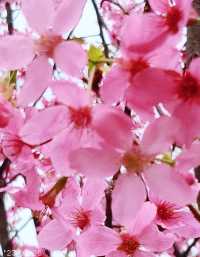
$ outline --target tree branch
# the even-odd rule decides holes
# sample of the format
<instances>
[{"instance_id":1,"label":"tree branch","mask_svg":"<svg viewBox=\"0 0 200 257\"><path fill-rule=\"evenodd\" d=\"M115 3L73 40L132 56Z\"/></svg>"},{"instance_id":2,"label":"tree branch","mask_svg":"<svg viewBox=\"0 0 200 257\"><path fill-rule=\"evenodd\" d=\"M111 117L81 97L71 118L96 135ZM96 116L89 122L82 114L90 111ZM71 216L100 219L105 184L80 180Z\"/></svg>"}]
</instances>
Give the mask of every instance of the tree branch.
<instances>
[{"instance_id":1,"label":"tree branch","mask_svg":"<svg viewBox=\"0 0 200 257\"><path fill-rule=\"evenodd\" d=\"M13 24L13 19L12 10L9 2L6 2L5 6L7 13L6 19L8 28L8 31L10 35L13 34L14 29Z\"/></svg>"},{"instance_id":2,"label":"tree branch","mask_svg":"<svg viewBox=\"0 0 200 257\"><path fill-rule=\"evenodd\" d=\"M8 256L12 257L13 256L12 247L12 243L9 239L8 224L5 206L4 199L5 192L0 192L0 243L4 257L8 257ZM9 159L5 159L1 167L0 168L0 187L4 187L6 183L5 182L4 177L4 173L9 166L10 165L10 161Z\"/></svg>"},{"instance_id":3,"label":"tree branch","mask_svg":"<svg viewBox=\"0 0 200 257\"><path fill-rule=\"evenodd\" d=\"M95 0L91 0L95 11L96 12L97 20L99 27L100 35L104 49L104 53L106 58L109 58L109 49L106 42L104 34L103 27L105 27L105 25L100 13L96 2Z\"/></svg>"}]
</instances>

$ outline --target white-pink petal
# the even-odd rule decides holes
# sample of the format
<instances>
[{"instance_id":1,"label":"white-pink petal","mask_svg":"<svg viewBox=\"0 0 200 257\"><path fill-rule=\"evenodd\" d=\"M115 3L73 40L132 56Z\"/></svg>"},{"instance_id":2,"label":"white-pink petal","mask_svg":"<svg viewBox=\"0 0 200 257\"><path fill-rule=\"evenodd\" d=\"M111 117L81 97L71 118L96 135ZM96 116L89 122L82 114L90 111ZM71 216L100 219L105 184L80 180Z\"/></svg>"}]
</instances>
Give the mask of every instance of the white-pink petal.
<instances>
[{"instance_id":1,"label":"white-pink petal","mask_svg":"<svg viewBox=\"0 0 200 257\"><path fill-rule=\"evenodd\" d=\"M54 13L54 5L52 1L53 0L22 0L22 10L31 28L40 34L42 34L47 31L48 28L50 28L52 21Z\"/></svg>"},{"instance_id":2,"label":"white-pink petal","mask_svg":"<svg viewBox=\"0 0 200 257\"><path fill-rule=\"evenodd\" d=\"M63 226L61 223L56 220L54 220L52 221L46 225L44 227L40 232L38 236L39 245L42 249L43 248L50 250L60 250L64 249L67 245L72 239L72 233L68 228L67 230L67 226Z\"/></svg>"},{"instance_id":3,"label":"white-pink petal","mask_svg":"<svg viewBox=\"0 0 200 257\"><path fill-rule=\"evenodd\" d=\"M35 102L36 101L41 97L47 88L52 76L52 69L49 63L48 64L48 60L45 56L42 56L38 57L29 65L27 70L24 84L21 90L17 99L18 101L18 105L23 107Z\"/></svg>"},{"instance_id":4,"label":"white-pink petal","mask_svg":"<svg viewBox=\"0 0 200 257\"><path fill-rule=\"evenodd\" d=\"M8 35L1 38L0 39L0 69L4 69L11 70L19 69L26 66L31 63L35 55L33 49L33 42L31 38L26 36L18 35Z\"/></svg>"},{"instance_id":5,"label":"white-pink petal","mask_svg":"<svg viewBox=\"0 0 200 257\"><path fill-rule=\"evenodd\" d=\"M120 224L124 225L128 228L131 225L133 225L135 215L139 212L145 200L146 196L145 186L144 185L142 181L138 176L130 174L126 174L124 175L120 175L120 177L118 178L113 191L112 198L112 207L114 220L118 222Z\"/></svg>"},{"instance_id":6,"label":"white-pink petal","mask_svg":"<svg viewBox=\"0 0 200 257\"><path fill-rule=\"evenodd\" d=\"M81 250L87 256L93 255L98 256L103 256L115 250L116 250L117 245L119 245L121 240L117 233L113 230L109 228L102 226L96 226L98 227L93 227L85 232L80 236L79 242L79 246Z\"/></svg>"},{"instance_id":7,"label":"white-pink petal","mask_svg":"<svg viewBox=\"0 0 200 257\"><path fill-rule=\"evenodd\" d=\"M72 168L88 177L89 178L102 178L112 176L117 172L120 166L120 155L116 152L112 150L107 149L103 149L85 148L81 148L79 149L71 152L69 156L71 167Z\"/></svg>"},{"instance_id":8,"label":"white-pink petal","mask_svg":"<svg viewBox=\"0 0 200 257\"><path fill-rule=\"evenodd\" d=\"M75 77L81 77L83 70L87 63L87 57L86 53L82 47L81 45L76 42L70 41L66 41L68 42L63 42L56 47L54 54L54 58L56 63L58 67L68 75Z\"/></svg>"},{"instance_id":9,"label":"white-pink petal","mask_svg":"<svg viewBox=\"0 0 200 257\"><path fill-rule=\"evenodd\" d=\"M54 94L56 95L57 101L66 105L69 106L76 108L83 107L87 106L91 104L91 97L89 93L85 90L74 83L69 81L55 81L50 84Z\"/></svg>"},{"instance_id":10,"label":"white-pink petal","mask_svg":"<svg viewBox=\"0 0 200 257\"><path fill-rule=\"evenodd\" d=\"M53 138L56 134L60 132L66 127L67 123L66 124L67 111L65 107L63 106L56 106L54 107L47 108L44 110L40 111L36 113L29 119L27 121L23 127L21 128L20 133L19 133L23 141L29 144L34 145L40 144L45 142Z\"/></svg>"},{"instance_id":11,"label":"white-pink petal","mask_svg":"<svg viewBox=\"0 0 200 257\"><path fill-rule=\"evenodd\" d=\"M62 1L57 10L54 17L53 24L53 30L57 33L62 34L68 32L70 32L78 23L81 17L86 1L86 0L67 0Z\"/></svg>"},{"instance_id":12,"label":"white-pink petal","mask_svg":"<svg viewBox=\"0 0 200 257\"><path fill-rule=\"evenodd\" d=\"M191 203L195 202L196 196L195 192L192 189L186 182L184 178L177 172L171 168L166 165L155 165L145 171L145 178L150 190L153 194L158 195L162 199L182 206L183 205L191 204Z\"/></svg>"}]
</instances>

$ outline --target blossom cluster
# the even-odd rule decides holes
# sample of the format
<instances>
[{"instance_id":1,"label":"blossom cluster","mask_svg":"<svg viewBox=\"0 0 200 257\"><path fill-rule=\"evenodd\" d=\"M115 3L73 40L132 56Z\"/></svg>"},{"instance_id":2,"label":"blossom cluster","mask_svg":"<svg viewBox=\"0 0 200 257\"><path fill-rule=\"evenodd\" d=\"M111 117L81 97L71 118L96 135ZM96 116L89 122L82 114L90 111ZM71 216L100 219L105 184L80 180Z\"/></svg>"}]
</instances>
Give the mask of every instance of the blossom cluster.
<instances>
[{"instance_id":1,"label":"blossom cluster","mask_svg":"<svg viewBox=\"0 0 200 257\"><path fill-rule=\"evenodd\" d=\"M195 176L195 170L200 163L200 58L189 59L185 49L187 28L197 21L197 15L192 7L192 0L148 0L148 9L146 3L135 4L131 1L101 1L101 10L111 42L110 53L103 52L103 46L88 46L83 40L73 37L73 30L77 25L82 15L86 0L20 0L17 5L27 24L24 33L14 26L13 33L2 33L0 40L0 67L2 74L0 85L0 156L2 163L10 162L5 171L6 184L0 187L0 191L9 194L17 207L30 209L34 218L38 221L38 251L34 250L36 256L47 256L44 250L74 251L78 257L100 256L115 257L153 257L165 252L174 257L174 244L184 244L187 240L200 237L200 216L197 209L199 186L198 176ZM23 183L17 182L20 176Z\"/></svg>"}]
</instances>

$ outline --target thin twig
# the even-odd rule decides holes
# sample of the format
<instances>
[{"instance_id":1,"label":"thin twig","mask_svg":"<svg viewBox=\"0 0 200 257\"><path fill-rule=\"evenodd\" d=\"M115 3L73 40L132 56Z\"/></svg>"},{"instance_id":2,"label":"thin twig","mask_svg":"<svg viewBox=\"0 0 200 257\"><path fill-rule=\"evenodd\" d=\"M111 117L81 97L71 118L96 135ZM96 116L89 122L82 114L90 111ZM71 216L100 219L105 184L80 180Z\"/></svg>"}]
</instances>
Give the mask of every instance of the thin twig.
<instances>
[{"instance_id":1,"label":"thin twig","mask_svg":"<svg viewBox=\"0 0 200 257\"><path fill-rule=\"evenodd\" d=\"M182 254L182 256L180 257L187 257L189 254L191 250L196 244L198 242L199 238L198 238L194 239L194 240Z\"/></svg>"},{"instance_id":2,"label":"thin twig","mask_svg":"<svg viewBox=\"0 0 200 257\"><path fill-rule=\"evenodd\" d=\"M12 257L14 255L10 255L13 254L12 249L12 242L10 242L9 238L8 223L5 206L4 197L5 193L1 191L0 196L0 244L2 249L3 255L3 257L8 257L8 256ZM0 174L1 186L2 188L5 184L4 177L4 173L9 166L10 165L10 161L9 159L5 159L1 167L0 168Z\"/></svg>"},{"instance_id":3,"label":"thin twig","mask_svg":"<svg viewBox=\"0 0 200 257\"><path fill-rule=\"evenodd\" d=\"M14 30L13 23L13 19L12 10L9 2L6 2L5 6L7 13L6 19L7 23L8 29L9 34L12 35Z\"/></svg>"},{"instance_id":4,"label":"thin twig","mask_svg":"<svg viewBox=\"0 0 200 257\"><path fill-rule=\"evenodd\" d=\"M128 15L130 13L124 9L123 6L119 4L119 3L112 0L102 0L101 5L102 6L104 2L108 2L116 6L122 11L124 15Z\"/></svg>"},{"instance_id":5,"label":"thin twig","mask_svg":"<svg viewBox=\"0 0 200 257\"><path fill-rule=\"evenodd\" d=\"M95 11L96 12L97 20L99 27L100 35L104 49L104 53L106 58L109 58L109 49L105 39L104 30L103 32L103 27L105 27L105 25L101 15L99 11L99 9L95 0L91 0Z\"/></svg>"}]
</instances>

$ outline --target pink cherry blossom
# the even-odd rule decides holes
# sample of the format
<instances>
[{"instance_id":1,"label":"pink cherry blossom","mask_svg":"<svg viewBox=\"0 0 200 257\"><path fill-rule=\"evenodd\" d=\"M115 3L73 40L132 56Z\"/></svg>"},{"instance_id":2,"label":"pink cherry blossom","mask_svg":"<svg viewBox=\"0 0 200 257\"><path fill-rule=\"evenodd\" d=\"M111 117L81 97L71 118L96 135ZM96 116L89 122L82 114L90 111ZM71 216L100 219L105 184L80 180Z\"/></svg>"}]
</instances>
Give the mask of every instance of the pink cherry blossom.
<instances>
[{"instance_id":1,"label":"pink cherry blossom","mask_svg":"<svg viewBox=\"0 0 200 257\"><path fill-rule=\"evenodd\" d=\"M130 225L128 231L126 228L124 232L119 234L113 230L103 227L93 227L86 232L80 241L81 249L85 255L94 255L99 256L103 255L110 256L154 256L153 251L162 251L170 248L173 242L173 237L166 235L162 235L162 233L158 231L156 227L151 224L155 216L156 211L155 206L150 203L146 202L143 206L141 210L135 218ZM152 236L154 237L154 240L151 240ZM147 213L150 216L146 216Z\"/></svg>"}]
</instances>

